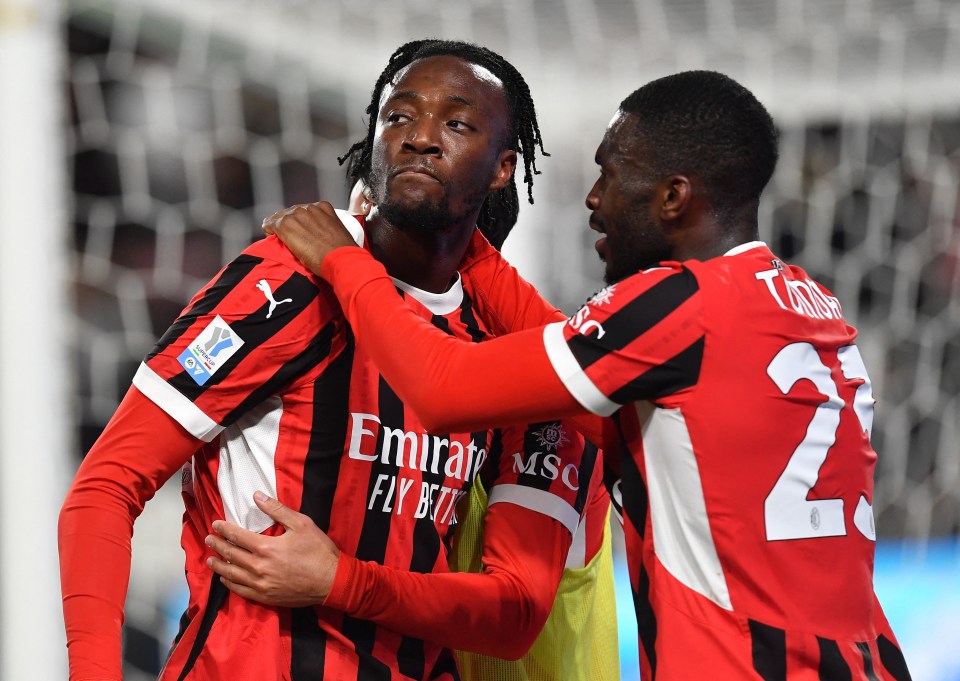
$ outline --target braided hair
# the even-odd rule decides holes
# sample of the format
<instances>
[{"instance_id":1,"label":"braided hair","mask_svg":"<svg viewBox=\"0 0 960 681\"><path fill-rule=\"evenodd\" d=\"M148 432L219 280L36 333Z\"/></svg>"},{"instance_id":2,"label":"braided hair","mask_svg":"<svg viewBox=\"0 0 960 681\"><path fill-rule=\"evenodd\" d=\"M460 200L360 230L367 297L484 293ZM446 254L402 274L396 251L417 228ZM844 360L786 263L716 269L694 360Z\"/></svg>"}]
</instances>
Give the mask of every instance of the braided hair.
<instances>
[{"instance_id":1,"label":"braided hair","mask_svg":"<svg viewBox=\"0 0 960 681\"><path fill-rule=\"evenodd\" d=\"M391 82L398 72L415 61L434 56L454 56L490 71L502 83L508 104L510 128L506 147L519 153L523 160L524 176L529 203L533 203L533 176L541 173L536 166L536 151L538 147L543 156L550 156L544 150L531 94L524 79L514 66L501 56L486 48L468 42L433 39L410 41L399 47L391 56L386 67L376 82L366 112L369 118L367 134L365 138L353 144L343 157L338 158L340 165L346 164L348 184L352 185L359 180L369 184L373 141L379 104L384 87ZM519 210L518 192L515 178L511 177L509 185L502 189L489 193L481 207L477 226L494 247L499 249L516 222Z\"/></svg>"}]
</instances>

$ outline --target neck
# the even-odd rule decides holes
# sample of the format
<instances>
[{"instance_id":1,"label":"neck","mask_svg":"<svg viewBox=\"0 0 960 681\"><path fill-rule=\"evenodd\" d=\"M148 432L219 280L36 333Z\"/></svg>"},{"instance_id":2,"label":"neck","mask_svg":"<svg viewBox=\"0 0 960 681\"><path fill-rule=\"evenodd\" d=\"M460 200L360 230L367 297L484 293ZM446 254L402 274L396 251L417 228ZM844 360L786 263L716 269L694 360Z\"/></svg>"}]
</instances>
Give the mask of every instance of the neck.
<instances>
[{"instance_id":1,"label":"neck","mask_svg":"<svg viewBox=\"0 0 960 681\"><path fill-rule=\"evenodd\" d=\"M736 246L759 238L756 210L755 208L736 218L714 214L702 217L699 221L678 231L673 246L673 257L680 261L692 259L703 261L723 255Z\"/></svg>"},{"instance_id":2,"label":"neck","mask_svg":"<svg viewBox=\"0 0 960 681\"><path fill-rule=\"evenodd\" d=\"M441 293L448 290L470 242L474 224L453 225L439 230L400 230L375 212L366 220L366 233L374 257L383 264L391 276L419 289L434 293Z\"/></svg>"}]
</instances>

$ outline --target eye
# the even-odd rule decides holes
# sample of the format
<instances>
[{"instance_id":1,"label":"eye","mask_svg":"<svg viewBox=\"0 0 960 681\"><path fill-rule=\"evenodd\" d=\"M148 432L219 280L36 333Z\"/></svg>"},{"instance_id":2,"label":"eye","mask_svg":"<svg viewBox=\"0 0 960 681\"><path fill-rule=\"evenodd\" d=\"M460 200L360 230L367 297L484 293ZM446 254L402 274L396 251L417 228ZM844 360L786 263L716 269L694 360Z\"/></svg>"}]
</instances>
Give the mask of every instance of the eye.
<instances>
[{"instance_id":1,"label":"eye","mask_svg":"<svg viewBox=\"0 0 960 681\"><path fill-rule=\"evenodd\" d=\"M397 111L387 113L386 118L386 122L392 124L401 122L405 122L411 120L411 118L408 114Z\"/></svg>"},{"instance_id":2,"label":"eye","mask_svg":"<svg viewBox=\"0 0 960 681\"><path fill-rule=\"evenodd\" d=\"M459 120L452 120L447 122L447 126L455 130L462 131L473 130L472 126L463 121Z\"/></svg>"}]
</instances>

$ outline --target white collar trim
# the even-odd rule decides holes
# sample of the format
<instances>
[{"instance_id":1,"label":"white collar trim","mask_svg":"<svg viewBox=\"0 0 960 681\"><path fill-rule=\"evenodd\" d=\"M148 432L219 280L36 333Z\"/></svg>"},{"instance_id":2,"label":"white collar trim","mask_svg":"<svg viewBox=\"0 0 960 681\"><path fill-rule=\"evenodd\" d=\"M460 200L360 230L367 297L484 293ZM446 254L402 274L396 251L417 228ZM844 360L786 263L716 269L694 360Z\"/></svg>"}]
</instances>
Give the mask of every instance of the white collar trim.
<instances>
[{"instance_id":1,"label":"white collar trim","mask_svg":"<svg viewBox=\"0 0 960 681\"><path fill-rule=\"evenodd\" d=\"M396 278L392 278L395 285L400 289L417 300L433 314L441 316L448 314L459 308L463 300L463 288L460 273L457 271L455 281L447 291L440 293L428 292L410 285Z\"/></svg>"},{"instance_id":2,"label":"white collar trim","mask_svg":"<svg viewBox=\"0 0 960 681\"><path fill-rule=\"evenodd\" d=\"M725 253L724 256L731 256L740 254L758 247L766 247L765 242L757 240L749 242L736 246Z\"/></svg>"}]
</instances>

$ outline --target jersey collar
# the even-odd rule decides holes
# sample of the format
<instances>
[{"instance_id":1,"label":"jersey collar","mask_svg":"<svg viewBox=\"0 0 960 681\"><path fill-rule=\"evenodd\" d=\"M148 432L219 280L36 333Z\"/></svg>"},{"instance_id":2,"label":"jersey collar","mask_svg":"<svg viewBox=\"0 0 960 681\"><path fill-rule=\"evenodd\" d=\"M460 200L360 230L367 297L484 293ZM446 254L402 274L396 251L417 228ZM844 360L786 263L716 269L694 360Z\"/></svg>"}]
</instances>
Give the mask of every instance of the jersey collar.
<instances>
[{"instance_id":1,"label":"jersey collar","mask_svg":"<svg viewBox=\"0 0 960 681\"><path fill-rule=\"evenodd\" d=\"M414 298L435 315L443 316L454 311L461 305L463 298L463 288L460 273L456 271L456 279L447 291L440 293L429 292L410 285L396 278L391 278L398 288Z\"/></svg>"},{"instance_id":2,"label":"jersey collar","mask_svg":"<svg viewBox=\"0 0 960 681\"><path fill-rule=\"evenodd\" d=\"M722 255L729 256L738 255L755 248L765 248L768 246L762 241L757 240L744 243L736 246Z\"/></svg>"}]
</instances>

